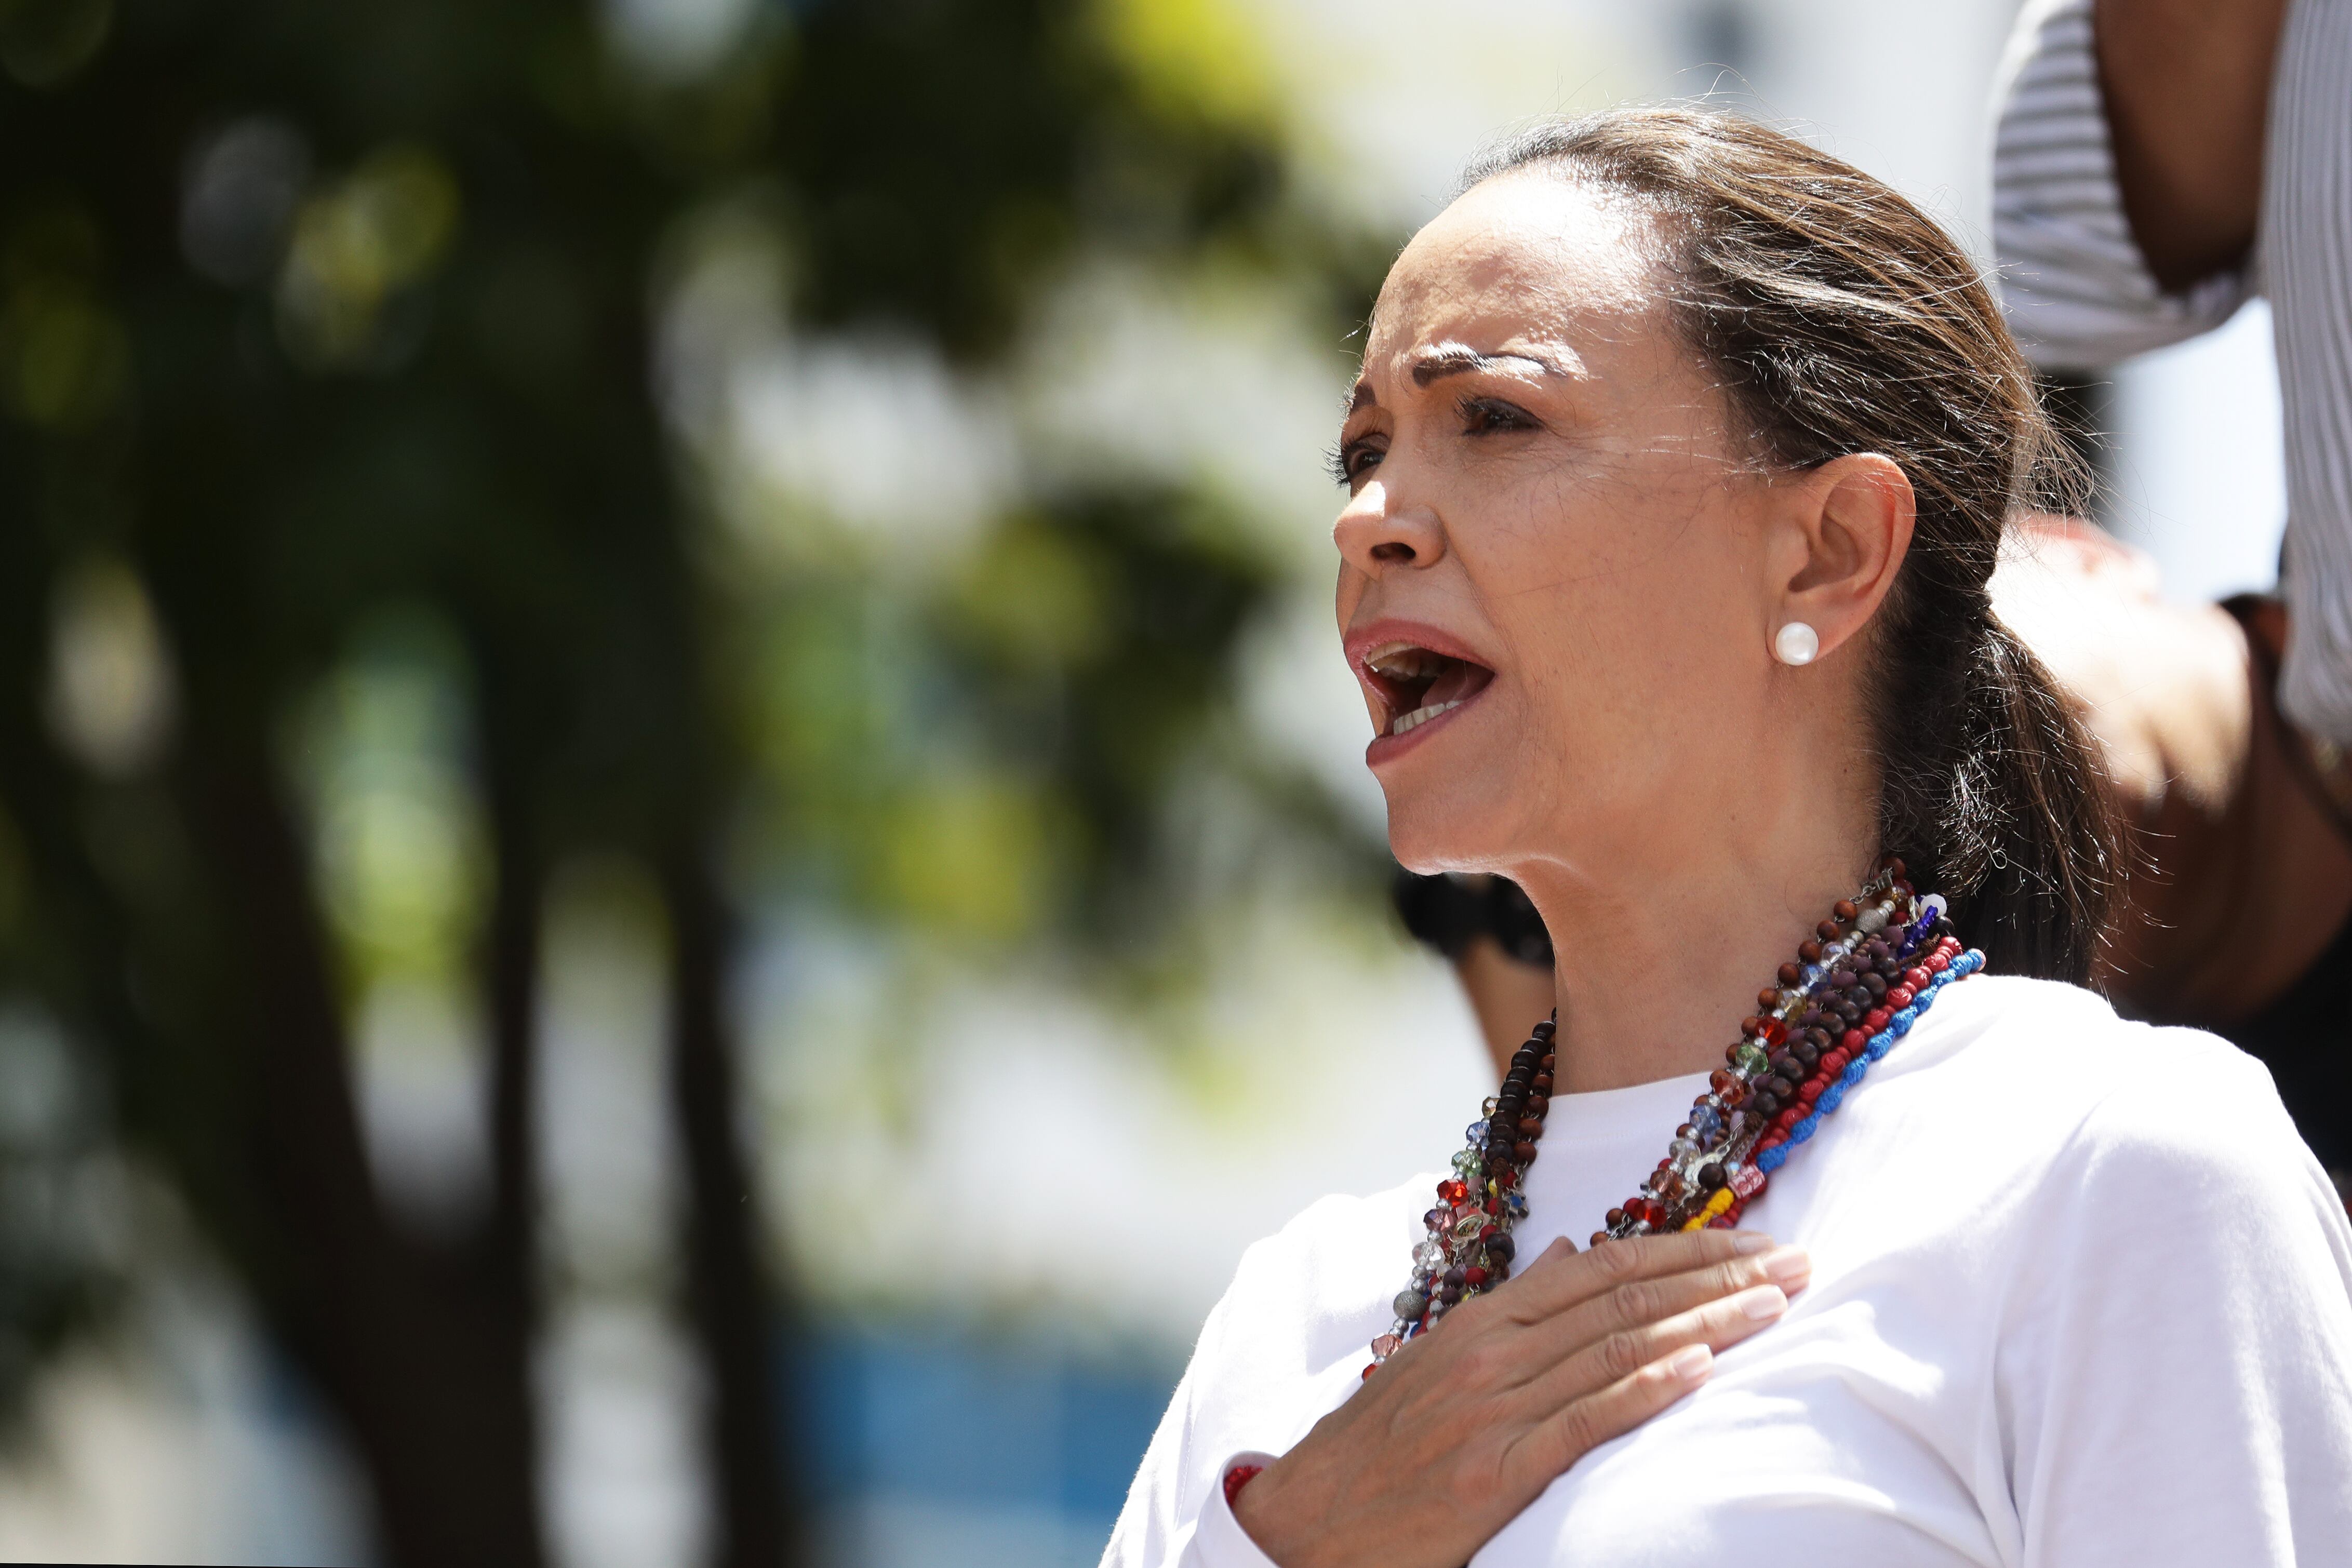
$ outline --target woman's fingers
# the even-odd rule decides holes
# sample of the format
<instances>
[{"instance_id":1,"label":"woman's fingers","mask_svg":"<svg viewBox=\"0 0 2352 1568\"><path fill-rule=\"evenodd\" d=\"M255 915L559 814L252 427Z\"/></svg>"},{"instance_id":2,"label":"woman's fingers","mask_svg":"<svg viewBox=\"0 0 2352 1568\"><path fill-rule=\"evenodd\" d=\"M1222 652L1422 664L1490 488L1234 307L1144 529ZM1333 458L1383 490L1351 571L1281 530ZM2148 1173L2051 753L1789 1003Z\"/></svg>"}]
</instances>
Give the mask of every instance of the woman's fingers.
<instances>
[{"instance_id":1,"label":"woman's fingers","mask_svg":"<svg viewBox=\"0 0 2352 1568\"><path fill-rule=\"evenodd\" d=\"M1512 1490L1530 1497L1594 1448L1650 1419L1703 1383L1711 1370L1714 1357L1708 1344L1696 1342L1681 1346L1593 1393L1572 1401L1524 1431L1507 1454L1504 1466Z\"/></svg>"},{"instance_id":2,"label":"woman's fingers","mask_svg":"<svg viewBox=\"0 0 2352 1568\"><path fill-rule=\"evenodd\" d=\"M1616 1330L1592 1340L1528 1382L1517 1415L1532 1427L1554 1423L1578 1405L1609 1395L1629 1378L1638 1378L1644 1370L1696 1346L1713 1354L1728 1348L1779 1320L1788 1307L1788 1294L1778 1285L1763 1282L1664 1318ZM1592 1418L1588 1415L1570 1421L1570 1429ZM1619 1407L1604 1401L1603 1410Z\"/></svg>"},{"instance_id":3,"label":"woman's fingers","mask_svg":"<svg viewBox=\"0 0 2352 1568\"><path fill-rule=\"evenodd\" d=\"M1504 1317L1499 1298L1459 1310L1447 1320L1465 1322L1465 1333L1451 1345L1445 1378L1508 1401L1514 1421L1538 1421L1563 1405L1632 1374L1639 1367L1691 1342L1723 1349L1785 1312L1788 1294L1802 1289L1810 1280L1811 1260L1801 1249L1782 1246L1769 1252L1732 1258L1678 1274L1629 1280L1536 1323Z\"/></svg>"},{"instance_id":4,"label":"woman's fingers","mask_svg":"<svg viewBox=\"0 0 2352 1568\"><path fill-rule=\"evenodd\" d=\"M1505 1461L1515 1484L1531 1495L1590 1451L1652 1417L1703 1382L1711 1371L1715 1354L1777 1322L1788 1305L1787 1294L1777 1285L1761 1284L1664 1320L1611 1333L1534 1381L1526 1392L1532 1417Z\"/></svg>"},{"instance_id":5,"label":"woman's fingers","mask_svg":"<svg viewBox=\"0 0 2352 1568\"><path fill-rule=\"evenodd\" d=\"M1770 1251L1776 1243L1761 1233L1702 1228L1660 1236L1606 1241L1584 1252L1557 1243L1493 1296L1499 1308L1521 1322L1535 1323L1628 1283L1698 1270Z\"/></svg>"},{"instance_id":6,"label":"woman's fingers","mask_svg":"<svg viewBox=\"0 0 2352 1568\"><path fill-rule=\"evenodd\" d=\"M1738 1256L1681 1273L1630 1279L1535 1322L1501 1317L1499 1294L1491 1311L1492 1343L1483 1347L1484 1385L1497 1393L1534 1384L1588 1348L1620 1335L1622 1345L1640 1346L1639 1332L1760 1285L1774 1285L1785 1293L1801 1290L1810 1279L1811 1261L1801 1248L1780 1247L1768 1252ZM1649 1354L1612 1366L1593 1385L1628 1374ZM1654 1256L1670 1255L1662 1248Z\"/></svg>"},{"instance_id":7,"label":"woman's fingers","mask_svg":"<svg viewBox=\"0 0 2352 1568\"><path fill-rule=\"evenodd\" d=\"M1737 1257L1682 1273L1630 1280L1528 1328L1531 1346L1540 1347L1531 1358L1547 1362L1563 1357L1609 1333L1641 1328L1761 1284L1771 1284L1792 1292L1810 1281L1811 1260L1801 1249L1782 1246L1767 1252Z\"/></svg>"}]
</instances>

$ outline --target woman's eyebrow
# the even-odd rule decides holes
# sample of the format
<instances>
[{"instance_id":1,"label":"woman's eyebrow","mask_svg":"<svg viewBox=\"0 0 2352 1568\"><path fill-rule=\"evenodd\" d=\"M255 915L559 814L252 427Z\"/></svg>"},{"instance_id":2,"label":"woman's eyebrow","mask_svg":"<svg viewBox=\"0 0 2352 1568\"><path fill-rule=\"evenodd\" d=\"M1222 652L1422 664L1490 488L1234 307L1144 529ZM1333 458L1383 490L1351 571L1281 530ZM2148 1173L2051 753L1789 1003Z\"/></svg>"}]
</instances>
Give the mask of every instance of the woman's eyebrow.
<instances>
[{"instance_id":1,"label":"woman's eyebrow","mask_svg":"<svg viewBox=\"0 0 2352 1568\"><path fill-rule=\"evenodd\" d=\"M1554 376L1568 376L1575 373L1568 364L1532 349L1489 354L1463 346L1448 346L1427 350L1415 357L1411 372L1415 386L1423 387L1446 377L1478 371L1502 370L1515 365L1530 366ZM1368 406L1377 406L1378 398L1370 380L1360 380L1354 386L1346 412L1350 413Z\"/></svg>"},{"instance_id":2,"label":"woman's eyebrow","mask_svg":"<svg viewBox=\"0 0 2352 1568\"><path fill-rule=\"evenodd\" d=\"M1416 386L1424 387L1444 377L1478 371L1500 370L1514 364L1529 365L1552 375L1570 374L1565 365L1531 349L1488 354L1463 346L1447 346L1426 350L1415 358L1411 372Z\"/></svg>"}]
</instances>

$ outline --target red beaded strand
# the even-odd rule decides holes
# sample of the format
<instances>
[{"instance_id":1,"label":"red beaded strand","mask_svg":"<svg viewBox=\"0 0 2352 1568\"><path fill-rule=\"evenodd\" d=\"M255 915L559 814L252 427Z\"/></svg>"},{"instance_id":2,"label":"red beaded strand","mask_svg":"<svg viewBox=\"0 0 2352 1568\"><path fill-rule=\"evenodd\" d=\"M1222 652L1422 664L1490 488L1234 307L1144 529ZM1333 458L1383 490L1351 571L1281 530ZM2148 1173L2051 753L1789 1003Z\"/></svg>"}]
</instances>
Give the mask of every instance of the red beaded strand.
<instances>
[{"instance_id":1,"label":"red beaded strand","mask_svg":"<svg viewBox=\"0 0 2352 1568\"><path fill-rule=\"evenodd\" d=\"M1717 1070L1643 1191L1610 1211L1591 1240L1736 1223L1738 1214L1764 1185L1753 1161L1768 1141L1784 1139L1894 1015L1907 1007L1929 977L1901 967L1924 949L1927 925L1941 925L1942 900L1920 897L1906 880L1903 862L1891 858L1855 899L1841 900L1758 998L1759 1011L1741 1022L1741 1039L1726 1050L1727 1067Z\"/></svg>"}]
</instances>

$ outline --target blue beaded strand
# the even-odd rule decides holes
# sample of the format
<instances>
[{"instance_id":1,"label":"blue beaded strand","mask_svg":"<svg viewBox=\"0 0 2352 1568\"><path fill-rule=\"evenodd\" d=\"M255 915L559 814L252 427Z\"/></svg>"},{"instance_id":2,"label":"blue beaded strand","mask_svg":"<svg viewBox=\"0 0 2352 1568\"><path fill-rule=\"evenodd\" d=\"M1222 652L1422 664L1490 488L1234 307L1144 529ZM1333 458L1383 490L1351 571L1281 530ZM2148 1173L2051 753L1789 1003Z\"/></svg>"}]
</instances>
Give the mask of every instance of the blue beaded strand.
<instances>
[{"instance_id":1,"label":"blue beaded strand","mask_svg":"<svg viewBox=\"0 0 2352 1568\"><path fill-rule=\"evenodd\" d=\"M1882 1058L1931 1005L1943 988L1980 969L1986 961L1980 950L1969 949L1957 956L1910 1004L1894 1015L1819 1099L1812 1113L1790 1126L1787 1142L1766 1150L1755 1158L1755 1168L1769 1176L1783 1166L1790 1150L1811 1138L1822 1117L1834 1112L1847 1090L1860 1082L1870 1064Z\"/></svg>"}]
</instances>

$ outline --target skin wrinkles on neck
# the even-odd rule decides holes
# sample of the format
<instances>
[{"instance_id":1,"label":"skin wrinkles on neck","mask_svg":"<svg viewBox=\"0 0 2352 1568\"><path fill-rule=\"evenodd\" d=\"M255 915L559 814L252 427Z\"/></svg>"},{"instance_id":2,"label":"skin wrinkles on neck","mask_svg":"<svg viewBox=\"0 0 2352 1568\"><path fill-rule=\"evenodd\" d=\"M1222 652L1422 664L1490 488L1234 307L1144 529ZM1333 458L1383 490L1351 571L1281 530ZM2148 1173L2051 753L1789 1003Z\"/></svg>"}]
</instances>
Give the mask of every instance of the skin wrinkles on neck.
<instances>
[{"instance_id":1,"label":"skin wrinkles on neck","mask_svg":"<svg viewBox=\"0 0 2352 1568\"><path fill-rule=\"evenodd\" d=\"M1561 1045L1556 1080L1565 1093L1612 1089L1721 1067L1742 1017L1755 1011L1755 996L1838 899L1850 896L1868 876L1875 857L1875 787L1856 792L1816 768L1790 768L1790 781L1828 809L1774 812L1774 820L1727 821L1710 831L1695 822L1690 853L1661 874L1645 867L1601 877L1558 852L1532 855L1507 873L1525 889L1552 935Z\"/></svg>"},{"instance_id":2,"label":"skin wrinkles on neck","mask_svg":"<svg viewBox=\"0 0 2352 1568\"><path fill-rule=\"evenodd\" d=\"M1720 1067L1757 996L1834 902L1857 891L1876 860L1878 778L1867 735L1865 622L1894 569L1871 567L1875 474L1761 475L1733 448L1722 392L1641 287L1650 266L1616 214L1563 181L1507 177L1471 192L1406 247L1378 308L1340 449L1355 477L1333 534L1342 557L1338 611L1343 635L1387 623L1430 625L1493 664L1487 687L1374 768L1389 800L1392 846L1412 870L1499 873L1525 889L1551 935L1560 1009L1558 1087L1570 1092L1622 1087ZM1773 660L1769 637L1794 607L1822 620L1823 656L1801 670ZM1465 421L1465 407L1504 402L1527 419L1498 430ZM1871 592L1843 586L1877 570Z\"/></svg>"}]
</instances>

